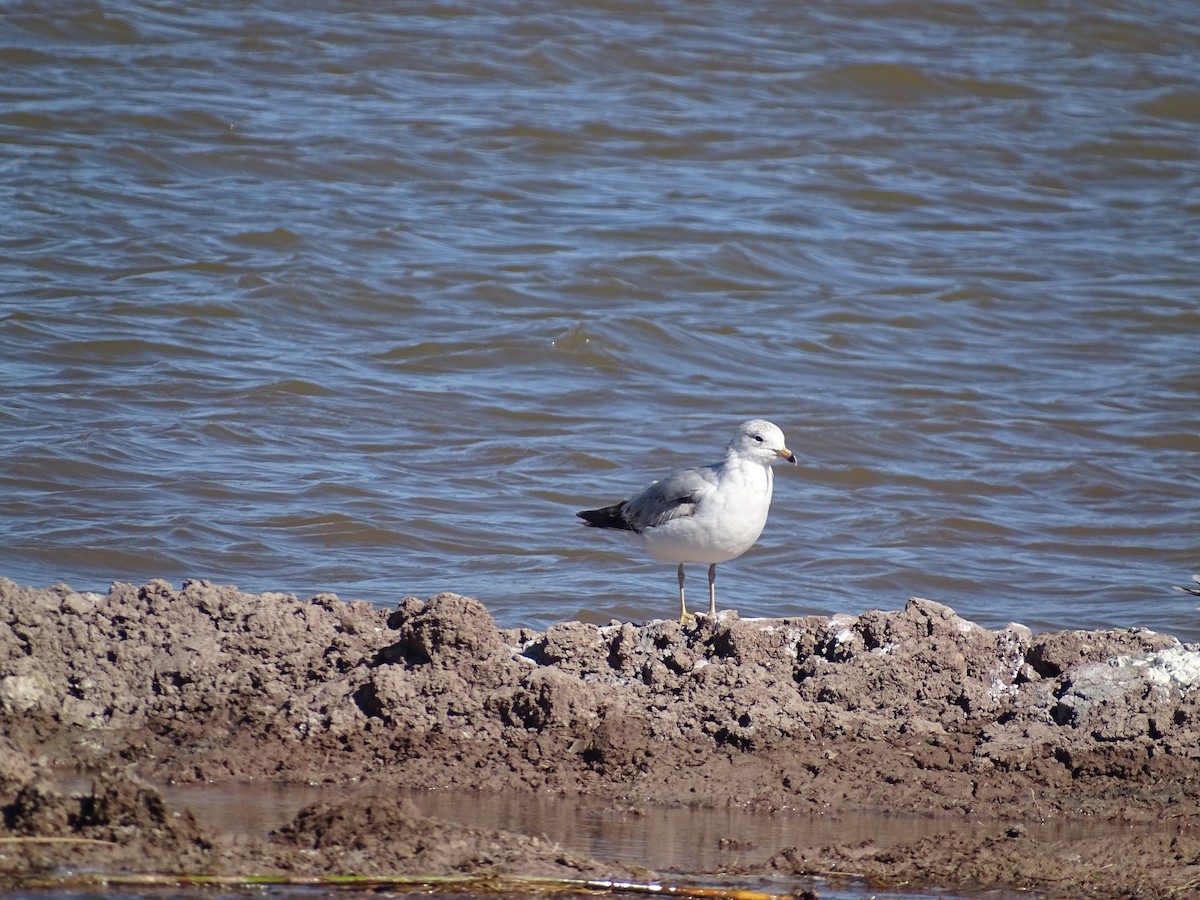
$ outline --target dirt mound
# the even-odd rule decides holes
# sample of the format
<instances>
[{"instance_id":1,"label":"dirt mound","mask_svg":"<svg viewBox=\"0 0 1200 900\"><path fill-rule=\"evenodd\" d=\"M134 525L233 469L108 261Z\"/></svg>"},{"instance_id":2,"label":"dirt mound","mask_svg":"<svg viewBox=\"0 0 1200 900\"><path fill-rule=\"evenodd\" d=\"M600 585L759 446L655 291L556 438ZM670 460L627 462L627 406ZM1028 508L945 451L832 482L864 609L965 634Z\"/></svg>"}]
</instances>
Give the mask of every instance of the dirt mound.
<instances>
[{"instance_id":1,"label":"dirt mound","mask_svg":"<svg viewBox=\"0 0 1200 900\"><path fill-rule=\"evenodd\" d=\"M370 874L483 873L496 872L539 875L550 873L565 877L599 876L614 869L577 856L541 838L503 831L476 829L423 816L411 802L385 797L370 797L333 805L321 804L303 809L291 823L272 836L277 845L289 845L305 853L306 869L318 858L323 871Z\"/></svg>"},{"instance_id":2,"label":"dirt mound","mask_svg":"<svg viewBox=\"0 0 1200 900\"><path fill-rule=\"evenodd\" d=\"M1146 823L1195 814L1200 790L1200 649L1145 630L1033 634L1021 625L991 632L928 600L912 599L903 610L824 618L671 622L554 625L543 632L499 628L478 601L452 594L402 600L393 611L323 595L303 602L281 594L250 595L202 581L113 586L107 595L24 588L0 579L0 796L6 828L15 835L70 834L101 841L121 828L186 865L233 867L252 859L291 871L377 864L392 871L414 857L441 871L596 872L599 863L573 858L538 839L433 824L399 801L376 799L305 811L301 820L260 843L201 833L158 807L149 788L119 780L130 767L149 780L234 782L253 780L584 793L617 801L950 815L998 822L998 835L893 848L776 848L760 864L786 873L852 868L872 876L944 883L1058 885L1064 876L1061 852L1003 831L1003 823L1081 817ZM1132 885L1183 884L1200 874L1188 833L1144 835L1145 856L1112 853ZM46 776L51 768L104 776L88 799L66 796ZM1087 890L1112 891L1118 877L1103 866L1104 841L1090 841L1081 855L1100 873Z\"/></svg>"},{"instance_id":3,"label":"dirt mound","mask_svg":"<svg viewBox=\"0 0 1200 900\"><path fill-rule=\"evenodd\" d=\"M189 871L212 850L212 842L202 833L189 813L169 812L158 791L136 780L108 771L98 775L89 792L69 794L52 782L38 777L26 782L0 809L5 827L12 837L0 855L0 874L27 876L53 872L67 862L75 868L140 868L157 860L176 871Z\"/></svg>"}]
</instances>

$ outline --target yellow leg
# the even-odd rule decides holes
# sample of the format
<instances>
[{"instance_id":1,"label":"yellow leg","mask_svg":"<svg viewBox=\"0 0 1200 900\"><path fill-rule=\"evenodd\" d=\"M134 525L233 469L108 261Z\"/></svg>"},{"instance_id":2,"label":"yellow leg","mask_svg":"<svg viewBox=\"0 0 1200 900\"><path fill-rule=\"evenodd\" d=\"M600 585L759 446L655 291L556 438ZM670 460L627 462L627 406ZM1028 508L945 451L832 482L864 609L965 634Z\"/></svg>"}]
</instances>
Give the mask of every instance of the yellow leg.
<instances>
[{"instance_id":1,"label":"yellow leg","mask_svg":"<svg viewBox=\"0 0 1200 900\"><path fill-rule=\"evenodd\" d=\"M678 567L677 574L679 589L680 607L681 611L680 618L680 623L683 624L692 617L687 611L685 600L684 587L685 576L684 571L684 567L681 562Z\"/></svg>"}]
</instances>

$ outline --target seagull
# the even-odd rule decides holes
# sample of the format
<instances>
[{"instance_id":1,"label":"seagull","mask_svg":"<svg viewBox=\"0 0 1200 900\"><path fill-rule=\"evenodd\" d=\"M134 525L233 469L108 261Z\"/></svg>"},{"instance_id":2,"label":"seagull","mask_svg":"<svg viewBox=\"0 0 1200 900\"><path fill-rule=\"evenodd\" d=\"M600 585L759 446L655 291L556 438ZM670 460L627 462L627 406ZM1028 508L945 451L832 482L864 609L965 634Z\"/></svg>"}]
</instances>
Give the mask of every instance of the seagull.
<instances>
[{"instance_id":1,"label":"seagull","mask_svg":"<svg viewBox=\"0 0 1200 900\"><path fill-rule=\"evenodd\" d=\"M676 470L635 495L608 507L577 512L586 526L632 532L640 537L650 556L658 562L678 564L677 574L682 623L688 618L684 594L684 563L708 563L709 620L716 620L715 581L717 564L735 559L755 544L766 523L773 490L772 463L782 459L796 465L796 456L786 447L783 432L775 424L759 418L743 422L726 448L724 458L714 465Z\"/></svg>"},{"instance_id":2,"label":"seagull","mask_svg":"<svg viewBox=\"0 0 1200 900\"><path fill-rule=\"evenodd\" d=\"M1200 588L1191 587L1177 586L1176 589L1180 591L1194 595L1200 595ZM1200 575L1193 575L1193 581L1200 585Z\"/></svg>"}]
</instances>

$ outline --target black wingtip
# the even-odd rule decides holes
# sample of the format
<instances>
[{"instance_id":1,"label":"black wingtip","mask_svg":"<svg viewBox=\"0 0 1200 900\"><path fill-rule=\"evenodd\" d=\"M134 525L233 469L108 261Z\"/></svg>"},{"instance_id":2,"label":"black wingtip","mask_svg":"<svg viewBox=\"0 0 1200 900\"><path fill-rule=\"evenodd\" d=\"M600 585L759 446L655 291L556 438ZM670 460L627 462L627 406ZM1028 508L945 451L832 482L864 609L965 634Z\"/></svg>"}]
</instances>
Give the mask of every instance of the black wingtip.
<instances>
[{"instance_id":1,"label":"black wingtip","mask_svg":"<svg viewBox=\"0 0 1200 900\"><path fill-rule=\"evenodd\" d=\"M593 527L623 530L633 530L621 512L623 504L618 504L604 508L580 511L575 514L583 520L586 525Z\"/></svg>"},{"instance_id":2,"label":"black wingtip","mask_svg":"<svg viewBox=\"0 0 1200 900\"><path fill-rule=\"evenodd\" d=\"M1193 595L1200 596L1200 587L1190 587L1176 586L1176 590ZM1193 575L1193 581L1200 585L1200 574L1196 575Z\"/></svg>"}]
</instances>

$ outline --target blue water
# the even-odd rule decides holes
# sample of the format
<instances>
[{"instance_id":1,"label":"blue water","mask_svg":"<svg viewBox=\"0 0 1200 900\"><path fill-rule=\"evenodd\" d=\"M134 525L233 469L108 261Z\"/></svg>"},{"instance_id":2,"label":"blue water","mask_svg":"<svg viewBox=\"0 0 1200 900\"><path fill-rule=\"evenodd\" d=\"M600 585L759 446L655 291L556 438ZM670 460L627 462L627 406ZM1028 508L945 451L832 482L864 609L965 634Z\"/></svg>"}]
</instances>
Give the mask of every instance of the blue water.
<instances>
[{"instance_id":1,"label":"blue water","mask_svg":"<svg viewBox=\"0 0 1200 900\"><path fill-rule=\"evenodd\" d=\"M780 424L801 464L778 472L772 516L758 547L719 571L718 602L750 615L856 612L926 595L991 628L1015 619L1039 629L1145 626L1199 640L1198 600L1169 589L1200 569L1200 228L1200 10L1189 1L998 8L992 3L494 3L485 5L262 2L249 8L162 2L11 4L0 15L0 453L0 574L22 582L102 590L108 582L201 577L259 590L362 597L382 605L447 589L480 597L503 625L674 615L675 574L621 539L576 527L574 510L617 500L673 467L715 461L739 420L762 415ZM694 567L691 600L703 606L703 568Z\"/></svg>"}]
</instances>

